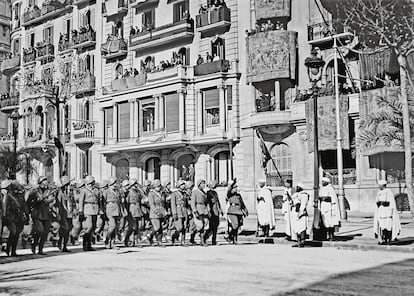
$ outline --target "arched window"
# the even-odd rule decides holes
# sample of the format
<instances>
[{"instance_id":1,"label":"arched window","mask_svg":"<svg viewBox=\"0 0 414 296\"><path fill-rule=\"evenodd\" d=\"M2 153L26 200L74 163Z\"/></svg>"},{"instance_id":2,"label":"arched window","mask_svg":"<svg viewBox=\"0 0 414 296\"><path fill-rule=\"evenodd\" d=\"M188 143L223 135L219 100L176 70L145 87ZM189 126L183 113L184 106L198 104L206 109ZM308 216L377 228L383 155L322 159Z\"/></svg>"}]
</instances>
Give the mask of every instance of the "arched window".
<instances>
[{"instance_id":1,"label":"arched window","mask_svg":"<svg viewBox=\"0 0 414 296\"><path fill-rule=\"evenodd\" d=\"M129 161L126 159L119 159L115 164L115 173L116 177L119 181L128 180L129 178Z\"/></svg>"},{"instance_id":2,"label":"arched window","mask_svg":"<svg viewBox=\"0 0 414 296\"><path fill-rule=\"evenodd\" d=\"M43 109L40 105L39 107L37 107L35 114L35 120L34 124L35 130L34 132L36 137L37 137L40 139L41 139L43 135L44 123L43 116L44 118Z\"/></svg>"},{"instance_id":3,"label":"arched window","mask_svg":"<svg viewBox=\"0 0 414 296\"><path fill-rule=\"evenodd\" d=\"M217 37L219 38L215 38L212 42L212 53L213 61L218 58L218 59L223 60L225 59L225 48L224 39Z\"/></svg>"},{"instance_id":4,"label":"arched window","mask_svg":"<svg viewBox=\"0 0 414 296\"><path fill-rule=\"evenodd\" d=\"M118 64L115 69L115 79L121 79L123 74L123 68L122 64Z\"/></svg>"},{"instance_id":5,"label":"arched window","mask_svg":"<svg viewBox=\"0 0 414 296\"><path fill-rule=\"evenodd\" d=\"M274 165L275 162L277 168L282 176L292 176L292 164L290 147L284 143L273 145L270 152L272 159L268 161L267 166L267 171L268 177L272 176L276 177L278 176L277 171Z\"/></svg>"},{"instance_id":6,"label":"arched window","mask_svg":"<svg viewBox=\"0 0 414 296\"><path fill-rule=\"evenodd\" d=\"M33 119L34 113L33 115L33 110L30 106L27 110L26 115L26 136L30 138L34 136L34 124Z\"/></svg>"},{"instance_id":7,"label":"arched window","mask_svg":"<svg viewBox=\"0 0 414 296\"><path fill-rule=\"evenodd\" d=\"M52 106L48 106L47 109L47 116L46 120L47 128L47 133L48 139L51 139L56 136L55 128L56 120L56 116L55 111L56 109Z\"/></svg>"},{"instance_id":8,"label":"arched window","mask_svg":"<svg viewBox=\"0 0 414 296\"><path fill-rule=\"evenodd\" d=\"M152 181L156 179L160 179L160 162L159 158L155 157L151 157L153 158L149 158L145 163L145 179L150 180Z\"/></svg>"},{"instance_id":9,"label":"arched window","mask_svg":"<svg viewBox=\"0 0 414 296\"><path fill-rule=\"evenodd\" d=\"M226 186L227 185L230 178L231 173L230 171L231 167L230 160L230 155L229 151L218 152L214 157L214 178L218 183L218 184L222 186Z\"/></svg>"},{"instance_id":10,"label":"arched window","mask_svg":"<svg viewBox=\"0 0 414 296\"><path fill-rule=\"evenodd\" d=\"M119 37L123 38L123 23L121 21L117 21L119 22L117 23L115 29L116 33L115 31L116 34L115 35Z\"/></svg>"},{"instance_id":11,"label":"arched window","mask_svg":"<svg viewBox=\"0 0 414 296\"><path fill-rule=\"evenodd\" d=\"M184 180L189 180L194 181L195 172L194 171L194 159L193 155L189 154L186 154L179 157L176 162L176 167L178 171L178 178L180 178Z\"/></svg>"},{"instance_id":12,"label":"arched window","mask_svg":"<svg viewBox=\"0 0 414 296\"><path fill-rule=\"evenodd\" d=\"M182 64L186 66L190 65L189 64L189 49L188 49L184 47L178 51L178 57Z\"/></svg>"},{"instance_id":13,"label":"arched window","mask_svg":"<svg viewBox=\"0 0 414 296\"><path fill-rule=\"evenodd\" d=\"M91 120L90 119L90 105L89 101L86 101L83 109L84 110L83 119L87 121Z\"/></svg>"}]
</instances>

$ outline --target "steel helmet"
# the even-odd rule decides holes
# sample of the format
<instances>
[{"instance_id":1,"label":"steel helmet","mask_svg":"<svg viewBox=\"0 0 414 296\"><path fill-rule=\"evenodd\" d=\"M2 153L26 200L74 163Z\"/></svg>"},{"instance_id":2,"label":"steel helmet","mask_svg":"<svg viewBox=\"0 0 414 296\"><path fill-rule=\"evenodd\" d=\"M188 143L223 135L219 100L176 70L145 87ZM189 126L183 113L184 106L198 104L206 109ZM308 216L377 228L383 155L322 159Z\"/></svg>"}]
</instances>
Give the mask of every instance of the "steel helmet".
<instances>
[{"instance_id":1,"label":"steel helmet","mask_svg":"<svg viewBox=\"0 0 414 296\"><path fill-rule=\"evenodd\" d=\"M137 179L133 179L135 178L131 179L130 178L129 185L132 186L138 183Z\"/></svg>"},{"instance_id":2,"label":"steel helmet","mask_svg":"<svg viewBox=\"0 0 414 296\"><path fill-rule=\"evenodd\" d=\"M10 180L4 180L2 181L1 182L1 189L7 189L12 183L12 181Z\"/></svg>"},{"instance_id":3,"label":"steel helmet","mask_svg":"<svg viewBox=\"0 0 414 296\"><path fill-rule=\"evenodd\" d=\"M123 182L122 180L122 187L128 187L129 185L129 181L128 180L124 180Z\"/></svg>"},{"instance_id":4,"label":"steel helmet","mask_svg":"<svg viewBox=\"0 0 414 296\"><path fill-rule=\"evenodd\" d=\"M110 186L114 185L117 181L117 179L113 177L111 177L110 179L109 177L108 184Z\"/></svg>"},{"instance_id":5,"label":"steel helmet","mask_svg":"<svg viewBox=\"0 0 414 296\"><path fill-rule=\"evenodd\" d=\"M41 184L43 181L47 180L47 177L43 176L39 176L38 180L38 184Z\"/></svg>"},{"instance_id":6,"label":"steel helmet","mask_svg":"<svg viewBox=\"0 0 414 296\"><path fill-rule=\"evenodd\" d=\"M95 178L92 176L89 175L85 177L85 182L87 185L92 183L95 182Z\"/></svg>"},{"instance_id":7,"label":"steel helmet","mask_svg":"<svg viewBox=\"0 0 414 296\"><path fill-rule=\"evenodd\" d=\"M67 176L62 176L60 182L62 187L68 185L70 182L70 178Z\"/></svg>"}]
</instances>

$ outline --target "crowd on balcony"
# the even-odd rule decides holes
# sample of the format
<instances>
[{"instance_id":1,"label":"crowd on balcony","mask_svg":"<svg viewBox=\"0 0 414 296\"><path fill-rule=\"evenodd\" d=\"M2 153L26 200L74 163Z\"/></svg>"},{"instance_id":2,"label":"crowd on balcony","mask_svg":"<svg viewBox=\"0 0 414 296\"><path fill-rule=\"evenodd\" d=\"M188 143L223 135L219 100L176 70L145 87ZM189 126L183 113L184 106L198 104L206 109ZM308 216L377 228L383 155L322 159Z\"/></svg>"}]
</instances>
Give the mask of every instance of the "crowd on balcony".
<instances>
[{"instance_id":1,"label":"crowd on balcony","mask_svg":"<svg viewBox=\"0 0 414 296\"><path fill-rule=\"evenodd\" d=\"M211 9L217 9L221 7L227 7L227 6L224 0L208 0L206 5L200 5L199 14L206 13Z\"/></svg>"},{"instance_id":2,"label":"crowd on balcony","mask_svg":"<svg viewBox=\"0 0 414 296\"><path fill-rule=\"evenodd\" d=\"M147 22L143 24L142 25L141 27L137 26L133 27L132 25L130 28L130 37L132 37L132 38L136 35L138 35L142 33L148 32L155 29L155 24L153 23ZM186 11L188 10L184 11L180 19L180 21L183 20L190 21L191 19L191 17L188 11Z\"/></svg>"},{"instance_id":3,"label":"crowd on balcony","mask_svg":"<svg viewBox=\"0 0 414 296\"><path fill-rule=\"evenodd\" d=\"M26 63L34 61L36 57L36 53L34 49L35 48L30 47L26 49L24 47L23 52L23 62Z\"/></svg>"},{"instance_id":4,"label":"crowd on balcony","mask_svg":"<svg viewBox=\"0 0 414 296\"><path fill-rule=\"evenodd\" d=\"M1 94L0 95L0 108L6 107L7 106L18 105L18 96L12 96L8 93L3 93Z\"/></svg>"},{"instance_id":5,"label":"crowd on balcony","mask_svg":"<svg viewBox=\"0 0 414 296\"><path fill-rule=\"evenodd\" d=\"M274 111L275 109L275 99L274 94L261 94L256 100L256 110L257 112Z\"/></svg>"},{"instance_id":6,"label":"crowd on balcony","mask_svg":"<svg viewBox=\"0 0 414 296\"><path fill-rule=\"evenodd\" d=\"M95 126L95 124L91 122L87 121L80 121L78 122L73 122L72 124L75 131L81 130L84 129L93 129Z\"/></svg>"},{"instance_id":7,"label":"crowd on balcony","mask_svg":"<svg viewBox=\"0 0 414 296\"><path fill-rule=\"evenodd\" d=\"M335 90L334 85L330 82L328 82L328 84L323 86L319 89L318 94L320 96L330 96L335 95ZM295 100L296 102L300 102L305 101L311 98L313 94L311 90L297 90L297 92ZM342 95L347 95L360 92L359 91L359 89L350 87L348 83L344 82L345 83L340 83L339 92Z\"/></svg>"},{"instance_id":8,"label":"crowd on balcony","mask_svg":"<svg viewBox=\"0 0 414 296\"><path fill-rule=\"evenodd\" d=\"M32 129L28 128L26 130L26 138L28 142L35 142L41 140L43 136L43 127L41 126L39 126L35 134Z\"/></svg>"},{"instance_id":9,"label":"crowd on balcony","mask_svg":"<svg viewBox=\"0 0 414 296\"><path fill-rule=\"evenodd\" d=\"M78 30L72 30L72 36L73 42L74 44L78 44L82 43L86 41L94 41L95 39L94 32L95 34L95 32L92 27L88 24L86 24L86 25L79 28L79 32Z\"/></svg>"},{"instance_id":10,"label":"crowd on balcony","mask_svg":"<svg viewBox=\"0 0 414 296\"><path fill-rule=\"evenodd\" d=\"M13 135L11 134L7 134L5 135L0 135L0 141L9 141L14 139Z\"/></svg>"},{"instance_id":11,"label":"crowd on balcony","mask_svg":"<svg viewBox=\"0 0 414 296\"><path fill-rule=\"evenodd\" d=\"M260 32L265 32L277 30L283 30L285 29L282 23L278 21L274 22L271 20L267 20L267 21L262 23L256 22L255 27L255 29L251 30L246 30L247 37L248 36L250 36Z\"/></svg>"},{"instance_id":12,"label":"crowd on balcony","mask_svg":"<svg viewBox=\"0 0 414 296\"><path fill-rule=\"evenodd\" d=\"M204 59L201 54L199 54L197 59L196 64L199 65L206 63L209 63L221 60L221 59L217 54L213 54L213 56L208 52L206 52L206 55Z\"/></svg>"}]
</instances>

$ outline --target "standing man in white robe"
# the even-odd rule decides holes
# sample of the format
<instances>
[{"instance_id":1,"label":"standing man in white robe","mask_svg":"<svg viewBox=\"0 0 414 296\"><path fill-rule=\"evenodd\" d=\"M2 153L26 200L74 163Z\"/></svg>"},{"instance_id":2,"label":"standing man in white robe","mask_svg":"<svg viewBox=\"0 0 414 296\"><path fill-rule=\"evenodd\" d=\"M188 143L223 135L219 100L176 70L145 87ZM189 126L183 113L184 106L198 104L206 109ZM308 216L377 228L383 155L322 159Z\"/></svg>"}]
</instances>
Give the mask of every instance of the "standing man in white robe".
<instances>
[{"instance_id":1,"label":"standing man in white robe","mask_svg":"<svg viewBox=\"0 0 414 296\"><path fill-rule=\"evenodd\" d=\"M308 227L308 215L307 208L309 200L309 196L308 193L304 192L304 186L301 182L296 185L296 191L293 196L293 207L292 211L294 216L294 220L293 222L294 228L297 238L297 243L291 247L297 247L302 248L305 246L306 234Z\"/></svg>"},{"instance_id":2,"label":"standing man in white robe","mask_svg":"<svg viewBox=\"0 0 414 296\"><path fill-rule=\"evenodd\" d=\"M374 232L375 236L378 240L378 244L388 244L392 241L396 239L398 235L401 231L401 226L399 217L396 206L394 195L390 189L386 188L387 184L386 180L381 180L378 182L379 188L376 198L376 205L374 213Z\"/></svg>"},{"instance_id":3,"label":"standing man in white robe","mask_svg":"<svg viewBox=\"0 0 414 296\"><path fill-rule=\"evenodd\" d=\"M268 237L271 229L272 231L275 227L275 223L274 204L272 199L271 192L269 188L265 186L266 182L264 179L259 179L258 182L260 188L258 196L256 205L258 220L259 224L263 231L265 237Z\"/></svg>"},{"instance_id":4,"label":"standing man in white robe","mask_svg":"<svg viewBox=\"0 0 414 296\"><path fill-rule=\"evenodd\" d=\"M287 240L297 240L296 233L294 230L294 213L292 209L293 204L292 199L293 194L292 181L291 179L287 179L286 181L285 179L285 185L283 197L282 212L283 215L284 213L285 227L285 233L287 237Z\"/></svg>"},{"instance_id":5,"label":"standing man in white robe","mask_svg":"<svg viewBox=\"0 0 414 296\"><path fill-rule=\"evenodd\" d=\"M333 187L330 183L330 179L326 177L322 177L322 186L319 192L319 207L322 219L323 224L327 230L327 234L328 240L334 240L334 235L335 229L338 229L340 225L340 212L338 198Z\"/></svg>"}]
</instances>

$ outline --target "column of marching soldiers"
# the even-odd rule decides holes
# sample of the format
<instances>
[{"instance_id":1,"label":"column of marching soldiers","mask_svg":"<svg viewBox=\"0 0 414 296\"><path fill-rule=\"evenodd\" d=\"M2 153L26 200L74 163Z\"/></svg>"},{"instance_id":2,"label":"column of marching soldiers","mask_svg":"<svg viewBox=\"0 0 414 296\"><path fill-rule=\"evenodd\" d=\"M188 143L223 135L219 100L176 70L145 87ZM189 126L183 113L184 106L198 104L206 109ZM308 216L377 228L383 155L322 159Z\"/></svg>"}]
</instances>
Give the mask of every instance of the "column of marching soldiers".
<instances>
[{"instance_id":1,"label":"column of marching soldiers","mask_svg":"<svg viewBox=\"0 0 414 296\"><path fill-rule=\"evenodd\" d=\"M92 175L76 182L67 176L62 177L58 186L50 186L46 177L40 176L35 188L26 188L15 180L5 180L1 182L0 225L1 232L6 228L9 233L4 250L8 256L17 256L16 251L20 235L26 233L33 254L43 255L45 243L49 236L56 238L55 243L62 252L70 252L67 247L69 243L74 244L81 239L84 251L94 251L93 244L97 241L103 240L107 249L117 248L115 242L128 246L142 247L146 245L163 246L167 243L174 245L178 244L183 246L194 245L198 239L201 246L207 246L207 240L211 237L213 246L217 244L217 234L220 218L223 214L216 189L216 181L206 185L205 180L198 180L195 185L192 181L178 180L174 188L170 182L166 182L162 185L160 180L145 180L141 186L136 179L125 180L119 183L115 177L98 184ZM236 180L230 182L227 192L226 200L228 228L225 237L230 243L237 243L238 232L244 217L249 214L241 196L238 192ZM4 236L0 233L0 239Z\"/></svg>"}]
</instances>

